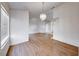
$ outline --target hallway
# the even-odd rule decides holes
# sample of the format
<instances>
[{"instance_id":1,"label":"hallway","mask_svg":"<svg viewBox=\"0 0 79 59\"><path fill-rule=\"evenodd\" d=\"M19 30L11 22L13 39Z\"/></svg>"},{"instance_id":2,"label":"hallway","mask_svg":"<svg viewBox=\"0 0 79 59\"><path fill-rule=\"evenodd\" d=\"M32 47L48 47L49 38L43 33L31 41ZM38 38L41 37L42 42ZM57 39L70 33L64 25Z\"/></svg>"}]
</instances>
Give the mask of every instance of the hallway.
<instances>
[{"instance_id":1,"label":"hallway","mask_svg":"<svg viewBox=\"0 0 79 59\"><path fill-rule=\"evenodd\" d=\"M11 46L9 50L7 55L12 56L77 56L78 54L78 48L74 46L63 43L55 40L52 40L51 37L52 35L51 34L43 33L34 33L36 34L31 34L29 39L31 39L27 42L25 42L17 45Z\"/></svg>"}]
</instances>

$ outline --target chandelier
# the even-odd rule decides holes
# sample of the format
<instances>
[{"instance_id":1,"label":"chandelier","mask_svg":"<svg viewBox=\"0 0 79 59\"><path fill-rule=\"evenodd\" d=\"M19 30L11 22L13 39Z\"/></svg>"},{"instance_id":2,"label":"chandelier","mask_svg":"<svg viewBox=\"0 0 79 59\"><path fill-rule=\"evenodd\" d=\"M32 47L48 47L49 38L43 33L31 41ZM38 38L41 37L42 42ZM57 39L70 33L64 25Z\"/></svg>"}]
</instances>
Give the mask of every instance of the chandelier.
<instances>
[{"instance_id":1,"label":"chandelier","mask_svg":"<svg viewBox=\"0 0 79 59\"><path fill-rule=\"evenodd\" d=\"M42 21L46 20L47 15L44 13L44 8L43 10L44 6L44 2L42 2L42 13L40 14L40 18Z\"/></svg>"}]
</instances>

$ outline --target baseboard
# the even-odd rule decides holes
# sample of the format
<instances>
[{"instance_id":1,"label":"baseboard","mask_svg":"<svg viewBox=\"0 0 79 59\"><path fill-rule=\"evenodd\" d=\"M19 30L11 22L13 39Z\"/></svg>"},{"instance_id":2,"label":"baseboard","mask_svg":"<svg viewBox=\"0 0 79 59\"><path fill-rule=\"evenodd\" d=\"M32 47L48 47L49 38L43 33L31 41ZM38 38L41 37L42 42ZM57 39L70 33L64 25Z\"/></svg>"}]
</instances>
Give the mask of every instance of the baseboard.
<instances>
[{"instance_id":1,"label":"baseboard","mask_svg":"<svg viewBox=\"0 0 79 59\"><path fill-rule=\"evenodd\" d=\"M54 38L50 38L53 39L64 43L74 46L79 47L79 45L75 44L74 44L71 42L69 42L62 40Z\"/></svg>"},{"instance_id":2,"label":"baseboard","mask_svg":"<svg viewBox=\"0 0 79 59\"><path fill-rule=\"evenodd\" d=\"M13 43L9 46L17 45L28 41L30 40L27 40L19 42L15 43Z\"/></svg>"}]
</instances>

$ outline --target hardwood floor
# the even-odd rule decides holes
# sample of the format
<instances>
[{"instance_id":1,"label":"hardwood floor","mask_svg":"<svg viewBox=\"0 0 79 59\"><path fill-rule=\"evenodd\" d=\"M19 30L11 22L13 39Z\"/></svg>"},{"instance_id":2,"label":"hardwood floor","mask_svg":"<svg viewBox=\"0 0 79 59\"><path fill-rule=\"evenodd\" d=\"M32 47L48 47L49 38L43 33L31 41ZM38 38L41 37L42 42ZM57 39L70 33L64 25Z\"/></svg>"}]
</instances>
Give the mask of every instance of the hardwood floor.
<instances>
[{"instance_id":1,"label":"hardwood floor","mask_svg":"<svg viewBox=\"0 0 79 59\"><path fill-rule=\"evenodd\" d=\"M78 49L78 57L79 55L79 47Z\"/></svg>"},{"instance_id":2,"label":"hardwood floor","mask_svg":"<svg viewBox=\"0 0 79 59\"><path fill-rule=\"evenodd\" d=\"M7 56L77 56L78 54L78 48L74 46L63 43L52 39L51 38L52 35L43 33L37 33L35 34L31 34L28 42L25 42L17 45L11 46L7 54Z\"/></svg>"}]
</instances>

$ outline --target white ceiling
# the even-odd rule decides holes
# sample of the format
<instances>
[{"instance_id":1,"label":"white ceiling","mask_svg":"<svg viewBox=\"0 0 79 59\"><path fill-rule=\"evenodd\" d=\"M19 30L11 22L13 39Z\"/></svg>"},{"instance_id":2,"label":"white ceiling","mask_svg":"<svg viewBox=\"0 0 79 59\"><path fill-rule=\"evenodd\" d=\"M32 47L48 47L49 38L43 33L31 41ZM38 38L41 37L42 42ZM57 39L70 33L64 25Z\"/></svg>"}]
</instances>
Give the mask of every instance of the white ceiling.
<instances>
[{"instance_id":1,"label":"white ceiling","mask_svg":"<svg viewBox=\"0 0 79 59\"><path fill-rule=\"evenodd\" d=\"M21 9L21 10L25 9L29 11L30 12L30 16L34 17L39 15L42 11L42 2L9 2L9 7L12 9ZM48 11L49 10L53 7L57 5L60 5L62 3L60 2L45 2L44 5L44 11Z\"/></svg>"}]
</instances>

